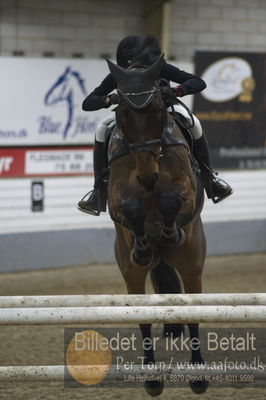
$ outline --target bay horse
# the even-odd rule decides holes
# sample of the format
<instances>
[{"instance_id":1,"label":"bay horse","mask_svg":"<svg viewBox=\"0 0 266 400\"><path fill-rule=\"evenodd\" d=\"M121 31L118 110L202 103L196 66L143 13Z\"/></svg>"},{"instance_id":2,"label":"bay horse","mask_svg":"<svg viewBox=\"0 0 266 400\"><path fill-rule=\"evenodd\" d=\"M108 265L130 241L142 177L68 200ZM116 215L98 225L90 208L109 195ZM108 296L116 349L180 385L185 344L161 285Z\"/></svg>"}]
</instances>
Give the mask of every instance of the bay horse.
<instances>
[{"instance_id":1,"label":"bay horse","mask_svg":"<svg viewBox=\"0 0 266 400\"><path fill-rule=\"evenodd\" d=\"M151 66L144 68L140 66L124 69L107 60L110 71L117 81L117 105L116 113L117 127L109 148L109 153L119 153L119 146L125 150L110 162L108 189L108 208L116 230L115 255L129 294L144 294L147 275L150 273L153 286L156 293L200 293L202 289L202 274L206 250L205 237L200 215L204 200L203 187L192 167L192 154L186 140L171 114L167 112L158 83L158 79L164 60L162 55ZM163 383L156 381L146 382L144 387L151 396L159 395L163 389ZM178 324L164 324L164 334L171 332L176 336L180 335L183 327ZM197 393L203 393L209 384L205 381L190 382L191 389ZM139 324L143 338L151 338L151 324ZM191 363L204 363L200 350L192 350ZM191 339L199 337L198 324L188 324ZM155 363L154 350L144 351L145 363Z\"/></svg>"}]
</instances>

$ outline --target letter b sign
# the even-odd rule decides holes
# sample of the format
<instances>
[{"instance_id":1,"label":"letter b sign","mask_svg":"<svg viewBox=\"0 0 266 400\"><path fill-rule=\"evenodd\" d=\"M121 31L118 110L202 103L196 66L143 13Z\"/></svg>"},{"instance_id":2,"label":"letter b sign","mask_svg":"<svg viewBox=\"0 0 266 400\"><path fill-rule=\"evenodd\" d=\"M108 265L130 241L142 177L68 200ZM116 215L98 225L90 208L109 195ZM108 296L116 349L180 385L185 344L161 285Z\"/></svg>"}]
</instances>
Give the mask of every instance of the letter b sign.
<instances>
[{"instance_id":1,"label":"letter b sign","mask_svg":"<svg viewBox=\"0 0 266 400\"><path fill-rule=\"evenodd\" d=\"M31 208L33 212L36 212L43 211L44 207L44 183L41 181L34 181L36 182L32 182L31 189Z\"/></svg>"}]
</instances>

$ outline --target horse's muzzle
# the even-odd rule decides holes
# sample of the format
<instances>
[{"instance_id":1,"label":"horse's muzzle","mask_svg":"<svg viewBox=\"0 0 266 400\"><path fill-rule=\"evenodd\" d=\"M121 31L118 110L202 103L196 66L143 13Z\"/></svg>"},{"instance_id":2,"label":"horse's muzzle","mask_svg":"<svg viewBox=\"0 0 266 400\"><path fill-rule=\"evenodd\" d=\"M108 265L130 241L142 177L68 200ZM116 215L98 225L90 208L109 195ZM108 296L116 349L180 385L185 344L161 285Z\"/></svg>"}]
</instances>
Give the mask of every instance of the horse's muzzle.
<instances>
[{"instance_id":1,"label":"horse's muzzle","mask_svg":"<svg viewBox=\"0 0 266 400\"><path fill-rule=\"evenodd\" d=\"M147 180L142 179L140 176L138 176L136 177L139 183L144 186L147 191L152 191L156 190L156 189L158 185L159 175L158 173L154 173L151 179Z\"/></svg>"}]
</instances>

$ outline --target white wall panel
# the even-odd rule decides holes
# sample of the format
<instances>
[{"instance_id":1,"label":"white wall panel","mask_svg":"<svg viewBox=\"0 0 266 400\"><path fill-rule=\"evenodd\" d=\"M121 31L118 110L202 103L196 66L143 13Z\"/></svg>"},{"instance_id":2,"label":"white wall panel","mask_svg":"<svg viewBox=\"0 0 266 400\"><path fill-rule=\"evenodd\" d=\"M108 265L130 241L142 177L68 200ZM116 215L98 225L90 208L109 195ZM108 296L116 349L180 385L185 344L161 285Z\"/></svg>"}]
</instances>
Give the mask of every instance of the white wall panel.
<instances>
[{"instance_id":1,"label":"white wall panel","mask_svg":"<svg viewBox=\"0 0 266 400\"><path fill-rule=\"evenodd\" d=\"M35 231L68 229L113 227L108 213L104 213L99 217L95 217L79 212L76 208L76 204L86 192L92 188L93 182L92 178L82 177L67 177L63 178L41 178L36 180L43 180L45 195L43 212L31 212L31 185L32 179L0 179L0 234ZM262 219L266 219L266 170L257 170L259 171L221 172L219 176L231 184L234 189L234 193L231 197L220 203L215 205L210 200L206 200L202 215L204 223L232 221L244 221Z\"/></svg>"}]
</instances>

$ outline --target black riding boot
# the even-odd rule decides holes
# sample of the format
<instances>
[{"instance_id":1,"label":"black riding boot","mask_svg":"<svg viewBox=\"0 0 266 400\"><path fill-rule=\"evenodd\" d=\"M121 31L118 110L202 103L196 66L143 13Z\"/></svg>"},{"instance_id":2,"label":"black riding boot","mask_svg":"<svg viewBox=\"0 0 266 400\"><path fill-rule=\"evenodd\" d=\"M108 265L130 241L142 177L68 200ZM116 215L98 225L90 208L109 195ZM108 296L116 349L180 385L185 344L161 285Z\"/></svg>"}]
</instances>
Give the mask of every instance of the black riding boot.
<instances>
[{"instance_id":1,"label":"black riding boot","mask_svg":"<svg viewBox=\"0 0 266 400\"><path fill-rule=\"evenodd\" d=\"M105 144L95 140L93 159L94 163L94 190L86 194L78 204L78 209L83 212L96 216L100 215L100 211L106 211L106 204L107 196L105 184L103 180L103 177L105 169L105 156L104 152ZM87 196L90 196L86 199L86 198Z\"/></svg>"},{"instance_id":2,"label":"black riding boot","mask_svg":"<svg viewBox=\"0 0 266 400\"><path fill-rule=\"evenodd\" d=\"M232 194L233 190L226 182L216 177L214 173L211 168L210 163L209 148L206 136L205 137L204 132L201 137L193 142L194 148L194 155L200 166L203 180L204 187L208 198L211 198L214 203L217 203L221 201Z\"/></svg>"}]
</instances>

